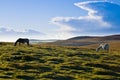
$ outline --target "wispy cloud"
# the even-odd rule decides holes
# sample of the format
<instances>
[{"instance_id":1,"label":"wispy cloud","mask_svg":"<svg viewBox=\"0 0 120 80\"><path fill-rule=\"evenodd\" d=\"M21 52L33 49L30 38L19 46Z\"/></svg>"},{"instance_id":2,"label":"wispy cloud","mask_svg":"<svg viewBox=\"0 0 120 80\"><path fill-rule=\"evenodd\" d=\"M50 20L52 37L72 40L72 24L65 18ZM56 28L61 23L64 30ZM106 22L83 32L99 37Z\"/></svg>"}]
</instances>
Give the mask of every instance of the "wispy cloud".
<instances>
[{"instance_id":1,"label":"wispy cloud","mask_svg":"<svg viewBox=\"0 0 120 80\"><path fill-rule=\"evenodd\" d=\"M74 3L74 5L88 12L89 13L85 16L71 17L55 17L50 21L54 24L60 26L60 29L58 30L62 30L61 29L65 32L69 33L70 35L71 33L78 34L89 34L93 33L91 34L101 33L105 33L110 32L108 33L115 32L119 32L118 28L119 30L120 28L118 26L120 25L119 20L120 22L120 16L119 18L120 10L120 6L116 4L110 2L100 1L88 1L84 2Z\"/></svg>"},{"instance_id":2,"label":"wispy cloud","mask_svg":"<svg viewBox=\"0 0 120 80\"><path fill-rule=\"evenodd\" d=\"M45 35L45 34L35 30L30 29L26 29L21 31L16 30L7 28L0 28L0 34L5 35Z\"/></svg>"},{"instance_id":3,"label":"wispy cloud","mask_svg":"<svg viewBox=\"0 0 120 80\"><path fill-rule=\"evenodd\" d=\"M0 41L8 41L6 42L11 41L9 42L13 41L12 42L19 38L23 38L36 39L40 39L46 37L44 36L48 36L46 34L32 29L18 30L7 28L1 27L0 29L0 33L1 37Z\"/></svg>"}]
</instances>

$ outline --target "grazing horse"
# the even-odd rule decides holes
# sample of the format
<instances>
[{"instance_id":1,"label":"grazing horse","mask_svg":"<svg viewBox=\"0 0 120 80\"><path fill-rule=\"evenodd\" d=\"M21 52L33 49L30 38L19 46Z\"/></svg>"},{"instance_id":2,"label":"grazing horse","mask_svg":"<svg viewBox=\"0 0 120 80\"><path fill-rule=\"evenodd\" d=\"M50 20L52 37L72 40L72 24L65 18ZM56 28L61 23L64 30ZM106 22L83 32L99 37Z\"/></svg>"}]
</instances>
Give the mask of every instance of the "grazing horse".
<instances>
[{"instance_id":1,"label":"grazing horse","mask_svg":"<svg viewBox=\"0 0 120 80\"><path fill-rule=\"evenodd\" d=\"M18 45L17 44L18 42L20 46L20 43L25 44L23 43L27 43L28 47L29 45L29 39L25 38L20 38L15 42L14 46Z\"/></svg>"},{"instance_id":2,"label":"grazing horse","mask_svg":"<svg viewBox=\"0 0 120 80\"><path fill-rule=\"evenodd\" d=\"M109 44L106 43L102 44L104 43L100 44L98 48L96 48L97 53L100 49L109 51Z\"/></svg>"}]
</instances>

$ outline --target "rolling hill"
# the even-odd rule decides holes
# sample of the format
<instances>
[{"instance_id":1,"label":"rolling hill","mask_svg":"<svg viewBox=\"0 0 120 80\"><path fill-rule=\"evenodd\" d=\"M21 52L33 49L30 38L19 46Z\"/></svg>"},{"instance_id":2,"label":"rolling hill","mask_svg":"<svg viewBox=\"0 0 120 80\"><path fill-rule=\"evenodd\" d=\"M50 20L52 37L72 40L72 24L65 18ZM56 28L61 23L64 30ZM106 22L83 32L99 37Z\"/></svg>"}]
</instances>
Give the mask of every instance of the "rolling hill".
<instances>
[{"instance_id":1,"label":"rolling hill","mask_svg":"<svg viewBox=\"0 0 120 80\"><path fill-rule=\"evenodd\" d=\"M82 46L94 44L98 44L102 42L105 42L103 43L107 42L108 43L112 41L112 42L117 40L118 42L120 39L120 35L110 35L106 36L81 36L75 37L65 40L61 40L54 42L48 44L57 45L70 46Z\"/></svg>"},{"instance_id":2,"label":"rolling hill","mask_svg":"<svg viewBox=\"0 0 120 80\"><path fill-rule=\"evenodd\" d=\"M76 40L87 39L91 39L104 40L120 40L120 35L111 35L107 36L82 36L74 37L67 40Z\"/></svg>"}]
</instances>

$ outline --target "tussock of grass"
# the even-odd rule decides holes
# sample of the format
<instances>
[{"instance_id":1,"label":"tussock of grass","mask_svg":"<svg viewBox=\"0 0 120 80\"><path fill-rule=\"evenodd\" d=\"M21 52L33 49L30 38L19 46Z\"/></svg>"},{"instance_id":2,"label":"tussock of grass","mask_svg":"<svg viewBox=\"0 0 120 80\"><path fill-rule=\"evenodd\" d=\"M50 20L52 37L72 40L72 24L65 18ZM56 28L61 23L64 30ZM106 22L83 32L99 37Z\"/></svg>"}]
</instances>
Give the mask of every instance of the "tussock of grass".
<instances>
[{"instance_id":1,"label":"tussock of grass","mask_svg":"<svg viewBox=\"0 0 120 80\"><path fill-rule=\"evenodd\" d=\"M120 72L120 66L118 65L113 65L115 66L106 64L100 63L87 63L86 66L96 67L105 69L110 70L117 72Z\"/></svg>"},{"instance_id":2,"label":"tussock of grass","mask_svg":"<svg viewBox=\"0 0 120 80\"><path fill-rule=\"evenodd\" d=\"M21 79L30 80L34 80L35 78L31 76L23 75L19 75L17 76L16 77L16 78Z\"/></svg>"},{"instance_id":3,"label":"tussock of grass","mask_svg":"<svg viewBox=\"0 0 120 80\"><path fill-rule=\"evenodd\" d=\"M5 75L1 76L0 77L1 78L6 79L10 79L12 77Z\"/></svg>"},{"instance_id":4,"label":"tussock of grass","mask_svg":"<svg viewBox=\"0 0 120 80\"><path fill-rule=\"evenodd\" d=\"M48 73L42 74L41 78L42 76L42 78L46 78L54 80L74 80L74 78L70 76L66 75L68 76L60 74L58 76L56 73L52 73L50 72Z\"/></svg>"}]
</instances>

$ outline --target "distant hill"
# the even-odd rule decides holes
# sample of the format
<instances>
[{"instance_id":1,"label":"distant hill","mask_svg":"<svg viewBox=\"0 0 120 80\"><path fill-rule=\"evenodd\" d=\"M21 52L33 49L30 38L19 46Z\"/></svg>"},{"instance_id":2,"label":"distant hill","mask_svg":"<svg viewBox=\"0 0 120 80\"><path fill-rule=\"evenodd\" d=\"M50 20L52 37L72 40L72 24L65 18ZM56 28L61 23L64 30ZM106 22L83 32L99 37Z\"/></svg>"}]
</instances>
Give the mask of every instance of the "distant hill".
<instances>
[{"instance_id":1,"label":"distant hill","mask_svg":"<svg viewBox=\"0 0 120 80\"><path fill-rule=\"evenodd\" d=\"M106 40L120 40L120 35L112 35L110 36L106 36L101 38L101 39Z\"/></svg>"},{"instance_id":2,"label":"distant hill","mask_svg":"<svg viewBox=\"0 0 120 80\"><path fill-rule=\"evenodd\" d=\"M74 37L67 40L76 40L87 39L91 39L104 40L120 40L120 35L112 35L108 36L82 36Z\"/></svg>"},{"instance_id":3,"label":"distant hill","mask_svg":"<svg viewBox=\"0 0 120 80\"><path fill-rule=\"evenodd\" d=\"M99 37L87 36L77 36L79 37L74 37L67 40L77 40L84 39L93 38L97 38Z\"/></svg>"},{"instance_id":4,"label":"distant hill","mask_svg":"<svg viewBox=\"0 0 120 80\"><path fill-rule=\"evenodd\" d=\"M57 45L70 46L83 46L87 45L96 44L100 43L101 41L104 42L109 42L115 40L113 41L118 40L120 40L120 35L111 35L107 36L79 36L75 37L65 40L60 40L55 42L49 43L52 45Z\"/></svg>"}]
</instances>

